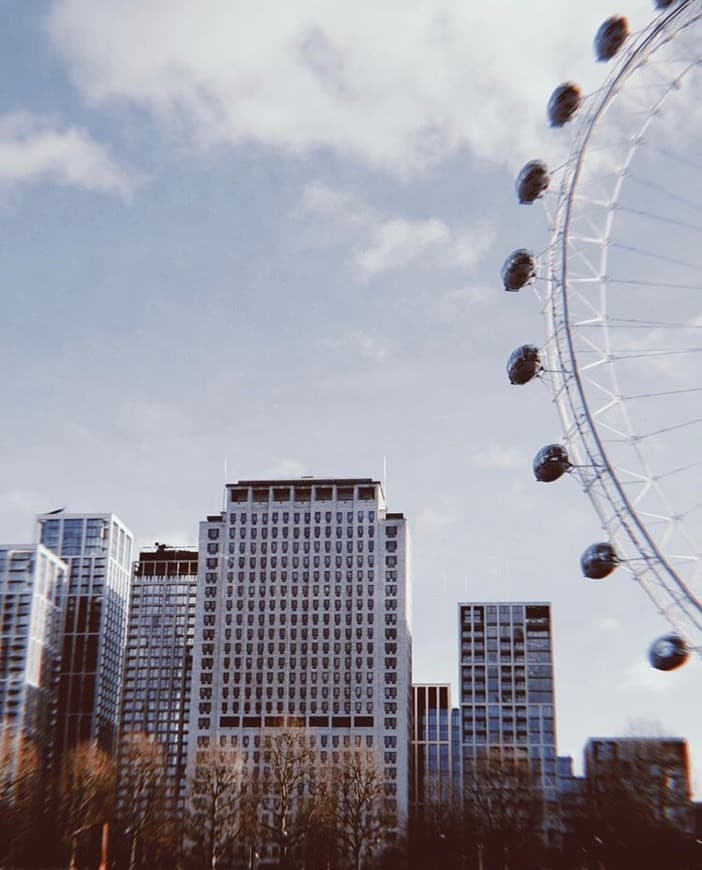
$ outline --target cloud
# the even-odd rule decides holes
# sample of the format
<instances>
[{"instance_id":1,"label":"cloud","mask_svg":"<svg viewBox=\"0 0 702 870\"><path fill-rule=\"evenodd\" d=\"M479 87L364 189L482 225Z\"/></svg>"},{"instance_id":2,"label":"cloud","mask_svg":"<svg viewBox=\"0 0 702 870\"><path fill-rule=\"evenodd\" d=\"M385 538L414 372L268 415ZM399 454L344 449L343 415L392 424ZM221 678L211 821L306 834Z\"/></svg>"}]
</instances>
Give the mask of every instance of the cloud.
<instances>
[{"instance_id":1,"label":"cloud","mask_svg":"<svg viewBox=\"0 0 702 870\"><path fill-rule=\"evenodd\" d=\"M510 469L521 467L524 465L524 457L516 448L495 443L491 445L484 450L473 453L471 461L474 466L485 468Z\"/></svg>"},{"instance_id":2,"label":"cloud","mask_svg":"<svg viewBox=\"0 0 702 870\"><path fill-rule=\"evenodd\" d=\"M362 234L371 230L378 224L378 217L372 209L353 193L336 189L320 182L315 182L305 186L302 193L300 203L303 211L311 214L330 219L338 226L350 231L355 231Z\"/></svg>"},{"instance_id":3,"label":"cloud","mask_svg":"<svg viewBox=\"0 0 702 870\"><path fill-rule=\"evenodd\" d=\"M0 512L8 512L30 514L52 509L46 506L47 502L47 495L36 491L19 488L15 488L4 491L0 496ZM31 529L30 534L26 535L28 540L31 535Z\"/></svg>"},{"instance_id":4,"label":"cloud","mask_svg":"<svg viewBox=\"0 0 702 870\"><path fill-rule=\"evenodd\" d=\"M17 112L0 116L0 190L47 180L60 184L83 188L128 198L133 188L134 179L112 159L108 151L83 130L75 127L62 128L54 126L46 119L24 112Z\"/></svg>"},{"instance_id":5,"label":"cloud","mask_svg":"<svg viewBox=\"0 0 702 870\"><path fill-rule=\"evenodd\" d=\"M493 304L496 298L495 293L486 287L482 286L467 286L450 289L439 295L433 306L433 313L437 320L443 323L452 323L462 316L474 316L470 309L475 305L486 305Z\"/></svg>"},{"instance_id":6,"label":"cloud","mask_svg":"<svg viewBox=\"0 0 702 870\"><path fill-rule=\"evenodd\" d=\"M422 509L417 518L416 523L419 533L428 535L437 534L447 530L463 522L464 517L457 509L450 507L441 508L433 507Z\"/></svg>"},{"instance_id":7,"label":"cloud","mask_svg":"<svg viewBox=\"0 0 702 870\"><path fill-rule=\"evenodd\" d=\"M304 462L293 458L282 458L265 469L260 477L263 479L297 479L309 474L307 467Z\"/></svg>"},{"instance_id":8,"label":"cloud","mask_svg":"<svg viewBox=\"0 0 702 870\"><path fill-rule=\"evenodd\" d=\"M640 660L625 670L623 679L620 687L624 689L637 690L642 689L659 693L671 692L679 683L682 678L681 672L673 673L660 671L651 667L647 661Z\"/></svg>"},{"instance_id":9,"label":"cloud","mask_svg":"<svg viewBox=\"0 0 702 870\"><path fill-rule=\"evenodd\" d=\"M446 0L337 3L330 0L302 0L273 6L248 0L101 0L55 0L47 20L48 33L85 99L95 106L127 101L144 108L172 130L182 132L198 145L257 142L300 154L324 147L401 176L426 168L465 148L483 160L508 165L539 152L548 138L544 110L552 89L566 78L576 79L589 92L601 82L605 71L592 60L591 39L600 23L612 12L609 0L595 0L588 4L553 4L550 0L516 3L512 0L459 4ZM650 0L630 0L633 30L651 18Z\"/></svg>"},{"instance_id":10,"label":"cloud","mask_svg":"<svg viewBox=\"0 0 702 870\"><path fill-rule=\"evenodd\" d=\"M350 350L365 360L378 363L386 361L390 355L389 346L362 330L356 330L348 334L335 338L325 337L322 341L323 346L335 350Z\"/></svg>"},{"instance_id":11,"label":"cloud","mask_svg":"<svg viewBox=\"0 0 702 870\"><path fill-rule=\"evenodd\" d=\"M355 252L354 261L364 276L371 277L389 271L408 267L414 265L474 268L481 256L491 246L495 232L485 224L479 224L471 230L454 231L443 221L436 218L414 221L398 218L380 222L374 227L368 244Z\"/></svg>"},{"instance_id":12,"label":"cloud","mask_svg":"<svg viewBox=\"0 0 702 870\"><path fill-rule=\"evenodd\" d=\"M623 626L620 620L611 616L603 616L596 620L593 625L592 629L595 633L610 634L617 633L622 630Z\"/></svg>"},{"instance_id":13,"label":"cloud","mask_svg":"<svg viewBox=\"0 0 702 870\"><path fill-rule=\"evenodd\" d=\"M352 193L339 191L320 183L315 183L306 187L301 196L301 209L335 224L355 239L351 260L363 277L369 279L388 272L405 269L416 265L431 268L458 268L469 271L474 269L495 238L495 227L482 220L473 225L452 228L445 222L435 217L414 220L393 216L382 216Z\"/></svg>"}]
</instances>

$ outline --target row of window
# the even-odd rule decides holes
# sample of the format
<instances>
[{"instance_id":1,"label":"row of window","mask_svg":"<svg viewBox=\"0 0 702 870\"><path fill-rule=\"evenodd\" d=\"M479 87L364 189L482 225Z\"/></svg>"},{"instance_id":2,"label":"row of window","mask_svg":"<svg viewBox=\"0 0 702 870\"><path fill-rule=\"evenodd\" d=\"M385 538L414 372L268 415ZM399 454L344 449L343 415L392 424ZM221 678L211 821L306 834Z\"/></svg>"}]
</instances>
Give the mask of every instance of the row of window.
<instances>
[{"instance_id":1,"label":"row of window","mask_svg":"<svg viewBox=\"0 0 702 870\"><path fill-rule=\"evenodd\" d=\"M248 685L255 683L262 684L266 682L271 685L275 682L281 685L287 683L294 685L297 681L298 672L287 669L276 672L268 670L264 671L226 671L222 674L223 692L226 697L226 685L231 681L236 684L241 683L243 673L243 681ZM352 672L350 665L345 673L341 673L341 659L333 659L334 666L333 675L333 681L336 685L342 682L350 684ZM311 683L315 685L318 681L319 670L309 673ZM321 672L321 682L325 684L329 683L330 671ZM308 671L299 672L300 683L307 684ZM355 671L355 681L359 684L363 682L363 671ZM374 678L374 672L369 670L366 674L366 682L372 683ZM203 681L203 686L212 686L212 681ZM210 690L200 688L201 692Z\"/></svg>"},{"instance_id":2,"label":"row of window","mask_svg":"<svg viewBox=\"0 0 702 870\"><path fill-rule=\"evenodd\" d=\"M369 610L374 610L375 599L371 597L364 600L361 596L355 599L349 598L332 598L324 596L301 596L301 610L306 612L310 610L317 612L321 609L325 612L332 611L332 602L334 612L341 612L343 603L343 611L350 612L365 607ZM246 611L251 612L257 611L262 612L279 610L287 611L289 602L291 611L298 611L297 595L293 595L290 602L285 598L272 598L251 596L247 598L243 596L236 598L236 612L242 612L246 603ZM216 612L218 601L216 597L207 594L206 588L206 599L203 606L204 612ZM386 603L386 609L390 611L397 611L397 600L389 599ZM234 597L224 601L226 611L234 610Z\"/></svg>"},{"instance_id":3,"label":"row of window","mask_svg":"<svg viewBox=\"0 0 702 870\"><path fill-rule=\"evenodd\" d=\"M255 526L230 527L228 536L230 540L240 539L244 542L247 538L255 541L259 538L264 541L271 539L275 542L280 536L285 544L291 537L296 544L302 538L304 543L309 545L310 540L314 539L315 544L319 544L321 538L325 538L325 543L331 543L330 539L334 537L338 541L343 538L359 540L361 543L367 536L369 545L374 543L375 533L375 526L363 527L348 527L344 537L344 530L340 525L334 529L330 526L309 528L305 527L276 526L269 528L265 526L259 529ZM210 532L215 532L214 537L208 533L207 553L217 553L221 540L218 529L211 529ZM397 541L395 537L389 535L385 545L397 548Z\"/></svg>"},{"instance_id":4,"label":"row of window","mask_svg":"<svg viewBox=\"0 0 702 870\"><path fill-rule=\"evenodd\" d=\"M280 522L288 524L292 515L292 521L296 524L304 523L310 525L313 516L315 524L320 524L322 520L322 511L306 512L272 511L270 517L272 524ZM259 518L262 525L266 525L269 519L269 512L249 512L245 510L241 512L232 512L229 517L230 523L234 524L238 521L244 525L249 517L252 524L258 524ZM341 512L324 511L324 523L331 523L334 515L337 523L345 522L350 524L354 522L354 511ZM368 524L375 522L376 515L375 511L364 511L358 510L356 514L356 522L362 524L366 516ZM217 529L211 529L207 531L216 533Z\"/></svg>"},{"instance_id":5,"label":"row of window","mask_svg":"<svg viewBox=\"0 0 702 870\"><path fill-rule=\"evenodd\" d=\"M287 641L291 641L290 647L292 655L296 647L298 632L302 642L307 641L310 637L316 641L320 636L327 641L332 635L332 628L326 627L321 629L287 629L279 628L277 650L281 653L285 654L285 645ZM356 639L356 648L360 651L359 641L363 640L364 634L363 629L355 629L345 628L343 632L343 637L347 640ZM249 656L254 654L253 632L247 629L246 633L247 637L246 652ZM215 629L207 628L202 631L202 641L215 640ZM385 641L397 641L397 629L385 629ZM262 635L258 634L259 639L255 651L259 655L263 655L265 651L265 643ZM276 638L276 629L269 628L267 633L269 645ZM237 641L243 641L243 629L235 628L234 634ZM342 638L342 629L336 627L333 632L333 639L338 640ZM231 641L232 635L232 629L225 629L225 641ZM367 629L367 640L373 641L373 629ZM373 653L373 645L368 642L368 652ZM386 652L394 652L388 643L386 647Z\"/></svg>"},{"instance_id":6,"label":"row of window","mask_svg":"<svg viewBox=\"0 0 702 870\"><path fill-rule=\"evenodd\" d=\"M252 626L257 625L262 628L266 625L287 625L288 613L283 612L279 613L268 613L268 620L265 613L256 614L248 614L244 624L243 615L237 615L236 622L232 613L225 613L224 623L227 626L241 626L245 624L250 627L247 631L247 637L253 638L253 630ZM331 619L332 613L311 613L311 622L308 613L299 614L293 612L290 616L290 625L297 626L299 617L299 624L303 626L320 626L352 626L354 622L352 613L340 614L335 613L333 623ZM371 612L356 614L355 625L373 624L375 615ZM216 622L216 613L203 614L202 624L205 628L215 626ZM397 625L397 614L390 613L385 616L385 625ZM372 628L369 628L370 636L372 636ZM225 637L231 637L231 633L227 636L225 632Z\"/></svg>"},{"instance_id":7,"label":"row of window","mask_svg":"<svg viewBox=\"0 0 702 870\"><path fill-rule=\"evenodd\" d=\"M288 583L288 571L280 571L280 579L274 569L263 576L255 571L248 572L248 579L250 583L259 582L262 595L266 581L274 585L279 578L282 583ZM357 582L363 582L366 573L362 570L348 570L344 572L337 570L334 573L334 579L337 585L345 578L347 584L351 584L355 577ZM311 576L315 583L323 579L325 583L331 583L331 571L326 570L322 572L315 570ZM299 572L292 572L291 579L295 582L301 581L308 587L310 580L310 571L303 571L300 577ZM217 573L210 571L205 573L205 582L215 584L219 581ZM397 570L385 570L385 582L397 581ZM237 574L238 583L242 583L247 579L246 572L240 570ZM369 583L373 583L375 571L371 569L367 571L367 579ZM234 572L229 571L227 575L227 579L231 584L234 579ZM232 585L227 587L227 595L232 596Z\"/></svg>"},{"instance_id":8,"label":"row of window","mask_svg":"<svg viewBox=\"0 0 702 870\"><path fill-rule=\"evenodd\" d=\"M341 554L345 552L350 554L356 551L373 553L375 549L374 541L368 541L356 540L354 545L354 541L341 541L327 541L323 542L317 541L300 543L296 541L269 542L265 541L257 542L252 541L248 543L248 552L252 555L258 554L265 555L269 553L274 554L281 553L286 554L290 551L294 554L309 554L334 553ZM228 552L231 556L236 553L245 554L247 550L247 544L244 540L237 544L231 543L228 548ZM216 544L209 544L208 549L208 555L212 556L221 555ZM396 545L391 541L392 546L385 548L387 552L396 552Z\"/></svg>"},{"instance_id":9,"label":"row of window","mask_svg":"<svg viewBox=\"0 0 702 870\"><path fill-rule=\"evenodd\" d=\"M279 557L274 555L269 557L264 555L244 557L240 555L239 557L229 557L228 567L232 569L236 567L241 570L248 568L254 572L257 568L260 573L268 570L270 560L270 569L277 570L279 559L281 569L294 568L299 568L301 557L297 556L289 557L285 555ZM302 567L308 569L312 566L316 568L321 568L323 562L325 568L330 569L333 563L335 568L339 569L345 566L348 569L370 567L375 567L375 557L373 553L366 555L349 556L314 555L313 557L307 556L302 556ZM214 557L208 557L205 564L208 569L215 570L218 566L218 559ZM397 556L385 556L385 566L392 568L397 566ZM293 571L292 581L299 579ZM302 579L309 582L309 575ZM281 581L288 578L281 576Z\"/></svg>"}]
</instances>

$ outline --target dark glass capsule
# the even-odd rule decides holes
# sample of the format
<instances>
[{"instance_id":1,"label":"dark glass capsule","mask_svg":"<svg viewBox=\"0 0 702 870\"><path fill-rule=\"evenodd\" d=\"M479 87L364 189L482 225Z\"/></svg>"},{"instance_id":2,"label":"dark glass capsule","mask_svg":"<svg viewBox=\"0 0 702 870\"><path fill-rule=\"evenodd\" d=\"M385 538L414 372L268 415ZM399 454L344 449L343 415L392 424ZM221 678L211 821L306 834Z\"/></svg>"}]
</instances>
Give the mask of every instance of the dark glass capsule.
<instances>
[{"instance_id":1,"label":"dark glass capsule","mask_svg":"<svg viewBox=\"0 0 702 870\"><path fill-rule=\"evenodd\" d=\"M520 204L530 204L540 197L548 188L550 180L549 172L545 163L539 160L534 160L527 162L520 171L516 181L516 189L518 200Z\"/></svg>"},{"instance_id":2,"label":"dark glass capsule","mask_svg":"<svg viewBox=\"0 0 702 870\"><path fill-rule=\"evenodd\" d=\"M663 9L667 8L672 5L677 0L655 0L655 5L657 9Z\"/></svg>"},{"instance_id":3,"label":"dark glass capsule","mask_svg":"<svg viewBox=\"0 0 702 870\"><path fill-rule=\"evenodd\" d=\"M607 542L593 543L585 550L581 557L581 568L585 577L595 580L603 579L615 570L619 563L619 559L612 545Z\"/></svg>"},{"instance_id":4,"label":"dark glass capsule","mask_svg":"<svg viewBox=\"0 0 702 870\"><path fill-rule=\"evenodd\" d=\"M526 249L515 249L506 259L503 265L501 275L505 291L518 291L531 281L535 277L536 271L535 259L533 253Z\"/></svg>"},{"instance_id":5,"label":"dark glass capsule","mask_svg":"<svg viewBox=\"0 0 702 870\"><path fill-rule=\"evenodd\" d=\"M526 384L538 374L542 369L539 348L533 345L526 344L517 348L511 353L507 363L507 371L510 383L520 385Z\"/></svg>"},{"instance_id":6,"label":"dark glass capsule","mask_svg":"<svg viewBox=\"0 0 702 870\"><path fill-rule=\"evenodd\" d=\"M598 61L607 61L614 57L625 41L629 34L629 28L627 19L622 16L612 16L605 21L599 28L594 41L595 54Z\"/></svg>"},{"instance_id":7,"label":"dark glass capsule","mask_svg":"<svg viewBox=\"0 0 702 870\"><path fill-rule=\"evenodd\" d=\"M687 661L689 653L686 643L682 638L674 634L669 634L658 638L649 646L648 656L651 666L657 670L670 671L679 667Z\"/></svg>"},{"instance_id":8,"label":"dark glass capsule","mask_svg":"<svg viewBox=\"0 0 702 870\"><path fill-rule=\"evenodd\" d=\"M552 482L559 479L572 467L566 450L561 444L550 444L541 448L536 455L533 461L533 470L537 481L542 482Z\"/></svg>"},{"instance_id":9,"label":"dark glass capsule","mask_svg":"<svg viewBox=\"0 0 702 870\"><path fill-rule=\"evenodd\" d=\"M561 127L571 119L579 107L581 98L581 92L579 87L573 83L569 82L556 87L549 101L548 108L548 116L551 127Z\"/></svg>"}]
</instances>

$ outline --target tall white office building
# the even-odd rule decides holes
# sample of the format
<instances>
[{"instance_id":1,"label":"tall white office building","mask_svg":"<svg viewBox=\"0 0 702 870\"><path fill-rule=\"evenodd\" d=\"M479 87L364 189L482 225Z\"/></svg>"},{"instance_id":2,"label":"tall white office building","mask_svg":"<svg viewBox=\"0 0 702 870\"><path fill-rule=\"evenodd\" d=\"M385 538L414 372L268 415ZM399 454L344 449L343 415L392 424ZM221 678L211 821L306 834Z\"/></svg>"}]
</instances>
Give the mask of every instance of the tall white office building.
<instances>
[{"instance_id":1,"label":"tall white office building","mask_svg":"<svg viewBox=\"0 0 702 870\"><path fill-rule=\"evenodd\" d=\"M557 793L555 720L551 608L548 602L477 602L459 604L460 693L461 703L461 735L464 776L469 777L483 759L490 758L508 764L513 762L522 767L526 765L534 782L542 791L544 812L542 827L547 836L550 828L555 826Z\"/></svg>"},{"instance_id":2,"label":"tall white office building","mask_svg":"<svg viewBox=\"0 0 702 870\"><path fill-rule=\"evenodd\" d=\"M0 546L0 758L14 766L20 766L27 752L47 765L51 763L51 737L57 713L57 686L61 645L62 615L66 589L67 567L55 554L40 545Z\"/></svg>"},{"instance_id":3,"label":"tall white office building","mask_svg":"<svg viewBox=\"0 0 702 870\"><path fill-rule=\"evenodd\" d=\"M57 759L84 740L95 740L111 754L116 751L132 557L133 535L114 514L71 514L60 512L37 516L39 542L57 554L69 567L61 655L57 720L55 734L55 752Z\"/></svg>"},{"instance_id":4,"label":"tall white office building","mask_svg":"<svg viewBox=\"0 0 702 870\"><path fill-rule=\"evenodd\" d=\"M160 745L168 772L167 781L168 795L171 811L180 812L184 798L191 687L193 645L198 566L198 552L194 550L157 545L151 550L142 550L134 567L130 604L122 700L120 768L121 781L130 782L126 767L130 762L129 735L144 734Z\"/></svg>"},{"instance_id":5,"label":"tall white office building","mask_svg":"<svg viewBox=\"0 0 702 870\"><path fill-rule=\"evenodd\" d=\"M193 671L193 696L190 726L190 760L194 762L197 748L210 745L252 748L251 757L258 757L262 730L288 722L303 724L323 760L339 747L360 746L375 750L384 779L385 809L400 829L407 819L411 692L409 553L407 525L402 513L388 513L381 484L371 479L302 479L294 480L247 480L226 486L226 510L200 523L200 560Z\"/></svg>"}]
</instances>

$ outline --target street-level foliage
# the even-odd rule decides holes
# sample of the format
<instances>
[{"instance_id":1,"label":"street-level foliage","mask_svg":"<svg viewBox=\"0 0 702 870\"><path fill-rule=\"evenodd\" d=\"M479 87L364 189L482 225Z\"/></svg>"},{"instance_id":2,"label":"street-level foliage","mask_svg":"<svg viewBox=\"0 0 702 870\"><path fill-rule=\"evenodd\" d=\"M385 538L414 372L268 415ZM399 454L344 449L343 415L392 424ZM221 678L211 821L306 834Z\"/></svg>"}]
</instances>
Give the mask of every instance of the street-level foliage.
<instances>
[{"instance_id":1,"label":"street-level foliage","mask_svg":"<svg viewBox=\"0 0 702 870\"><path fill-rule=\"evenodd\" d=\"M180 801L170 782L164 749L149 734L124 734L120 749L119 781L115 763L95 742L81 744L48 769L30 740L4 737L0 745L0 867L96 869L104 858L111 870L349 870L595 870L635 867L639 870L691 870L702 865L700 845L692 829L692 805L675 761L652 739L631 742L620 764L584 785L576 803L548 804L525 755L489 753L464 772L463 791L425 786L424 801L414 809L405 839L384 814L385 783L380 759L359 741L322 747L315 736L289 722L283 727L263 729L248 747L225 744L199 747ZM543 836L547 821L552 837Z\"/></svg>"}]
</instances>

